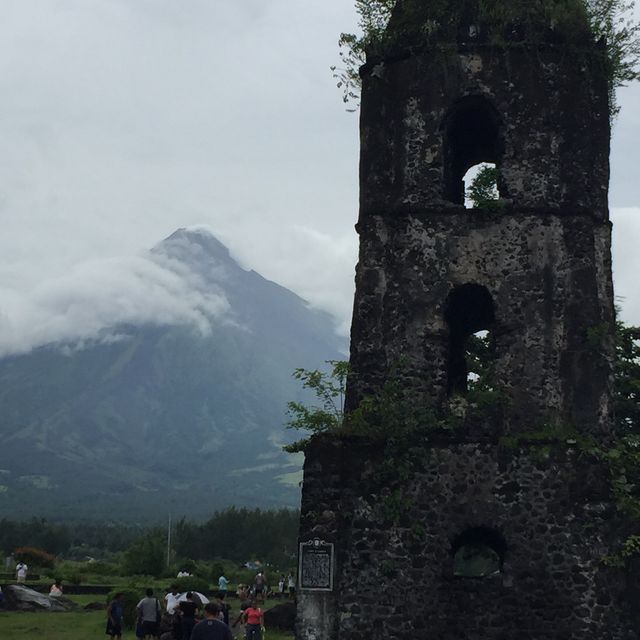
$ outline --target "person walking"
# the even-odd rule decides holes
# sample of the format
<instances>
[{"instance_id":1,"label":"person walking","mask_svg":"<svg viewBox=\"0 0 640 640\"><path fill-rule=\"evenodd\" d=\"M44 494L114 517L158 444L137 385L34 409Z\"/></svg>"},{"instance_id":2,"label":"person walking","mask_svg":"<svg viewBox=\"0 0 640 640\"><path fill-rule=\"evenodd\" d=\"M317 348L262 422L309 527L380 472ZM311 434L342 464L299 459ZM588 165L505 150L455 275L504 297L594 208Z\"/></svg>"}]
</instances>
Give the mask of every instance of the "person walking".
<instances>
[{"instance_id":1,"label":"person walking","mask_svg":"<svg viewBox=\"0 0 640 640\"><path fill-rule=\"evenodd\" d=\"M179 604L179 609L181 616L181 636L182 640L191 640L192 632L196 623L196 616L199 612L199 608L194 599L192 591L186 594L186 600L181 601Z\"/></svg>"},{"instance_id":2,"label":"person walking","mask_svg":"<svg viewBox=\"0 0 640 640\"><path fill-rule=\"evenodd\" d=\"M228 626L218 619L219 610L216 604L210 602L205 605L204 609L205 619L194 626L191 636L191 640L233 640L233 637Z\"/></svg>"},{"instance_id":3,"label":"person walking","mask_svg":"<svg viewBox=\"0 0 640 640\"><path fill-rule=\"evenodd\" d=\"M146 589L146 597L139 602L136 607L138 618L142 625L143 637L147 640L151 640L158 637L159 623L160 622L161 610L160 603L156 597L155 599L153 589Z\"/></svg>"},{"instance_id":4,"label":"person walking","mask_svg":"<svg viewBox=\"0 0 640 640\"><path fill-rule=\"evenodd\" d=\"M218 579L218 591L226 596L228 590L229 580L222 574Z\"/></svg>"},{"instance_id":5,"label":"person walking","mask_svg":"<svg viewBox=\"0 0 640 640\"><path fill-rule=\"evenodd\" d=\"M254 598L249 608L244 611L245 631L245 636L246 640L262 640L262 633L265 631L264 626L264 615L262 609L257 606L257 602Z\"/></svg>"},{"instance_id":6,"label":"person walking","mask_svg":"<svg viewBox=\"0 0 640 640\"><path fill-rule=\"evenodd\" d=\"M264 604L264 593L266 586L266 577L263 572L259 572L255 577L254 586L254 592L256 601L262 601Z\"/></svg>"},{"instance_id":7,"label":"person walking","mask_svg":"<svg viewBox=\"0 0 640 640\"><path fill-rule=\"evenodd\" d=\"M113 638L120 640L124 623L124 594L118 591L114 596L107 609L107 624L105 633Z\"/></svg>"},{"instance_id":8,"label":"person walking","mask_svg":"<svg viewBox=\"0 0 640 640\"><path fill-rule=\"evenodd\" d=\"M289 598L292 599L295 597L295 591L296 581L293 572L290 572L287 579L289 595Z\"/></svg>"},{"instance_id":9,"label":"person walking","mask_svg":"<svg viewBox=\"0 0 640 640\"><path fill-rule=\"evenodd\" d=\"M26 582L28 571L28 565L22 561L17 564L16 569L16 579L18 583L22 583Z\"/></svg>"}]
</instances>

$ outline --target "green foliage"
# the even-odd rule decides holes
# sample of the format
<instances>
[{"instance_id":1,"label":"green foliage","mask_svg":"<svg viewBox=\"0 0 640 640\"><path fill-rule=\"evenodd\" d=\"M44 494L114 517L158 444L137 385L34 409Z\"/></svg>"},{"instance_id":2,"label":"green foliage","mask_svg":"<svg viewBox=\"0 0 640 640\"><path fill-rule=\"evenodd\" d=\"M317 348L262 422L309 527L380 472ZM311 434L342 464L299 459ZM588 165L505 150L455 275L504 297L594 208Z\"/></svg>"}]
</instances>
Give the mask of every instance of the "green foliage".
<instances>
[{"instance_id":1,"label":"green foliage","mask_svg":"<svg viewBox=\"0 0 640 640\"><path fill-rule=\"evenodd\" d=\"M326 403L334 397L343 398L348 367L348 362L335 363L331 374L314 371L297 370L295 375L304 381L313 380L312 384L305 387L313 389L320 401L320 406L307 407L301 403L289 403L296 407L296 419L289 422L287 427L308 431L311 435L330 434L359 437L385 444L389 451L396 450L401 453L417 434L424 438L436 432L456 430L465 420L477 420L486 417L497 418L510 400L493 381L493 362L487 362L489 347L488 339L475 336L470 336L471 361L478 372L478 378L469 384L469 390L465 396L454 396L445 408L439 411L416 401L416 395L403 381L402 370L405 364L400 361L392 369L378 394L363 398L356 409L345 415L341 405L331 412L326 410ZM285 447L287 451L303 451L309 442L309 438L305 438Z\"/></svg>"},{"instance_id":2,"label":"green foliage","mask_svg":"<svg viewBox=\"0 0 640 640\"><path fill-rule=\"evenodd\" d=\"M178 578L172 581L172 583L176 584L180 592L192 591L205 592L209 589L209 584L207 580L197 576L187 576L189 577Z\"/></svg>"},{"instance_id":3,"label":"green foliage","mask_svg":"<svg viewBox=\"0 0 640 640\"><path fill-rule=\"evenodd\" d=\"M82 584L84 581L84 576L80 573L76 571L69 572L63 573L62 581L63 581L76 586Z\"/></svg>"},{"instance_id":4,"label":"green foliage","mask_svg":"<svg viewBox=\"0 0 640 640\"><path fill-rule=\"evenodd\" d=\"M496 209L497 207L499 196L497 184L498 178L498 171L497 167L490 165L483 165L480 169L467 190L467 196L475 208L490 210Z\"/></svg>"},{"instance_id":5,"label":"green foliage","mask_svg":"<svg viewBox=\"0 0 640 640\"><path fill-rule=\"evenodd\" d=\"M380 574L386 578L391 578L396 575L396 571L394 567L392 562L388 560L383 560L380 565Z\"/></svg>"},{"instance_id":6,"label":"green foliage","mask_svg":"<svg viewBox=\"0 0 640 640\"><path fill-rule=\"evenodd\" d=\"M602 561L605 565L621 569L625 567L628 561L633 558L640 556L640 535L631 535L625 541L620 552L614 555L605 556Z\"/></svg>"},{"instance_id":7,"label":"green foliage","mask_svg":"<svg viewBox=\"0 0 640 640\"><path fill-rule=\"evenodd\" d=\"M338 41L339 49L340 65L330 67L334 77L337 81L337 87L342 90L344 104L359 100L361 82L358 69L365 63L367 52L373 49L379 49L386 38L386 28L397 0L355 0L356 9L359 16L358 26L362 35L358 36L351 33L342 33ZM352 112L356 109L347 109Z\"/></svg>"},{"instance_id":8,"label":"green foliage","mask_svg":"<svg viewBox=\"0 0 640 640\"><path fill-rule=\"evenodd\" d=\"M122 593L124 597L123 599L124 609L124 622L126 627L130 629L134 627L136 622L137 616L136 606L143 597L143 593L137 589L129 588L127 589L116 589L109 593L106 600L107 604L110 604L118 593Z\"/></svg>"},{"instance_id":9,"label":"green foliage","mask_svg":"<svg viewBox=\"0 0 640 640\"><path fill-rule=\"evenodd\" d=\"M85 570L95 575L100 576L114 576L119 575L120 571L118 564L101 561L86 563L85 566Z\"/></svg>"},{"instance_id":10,"label":"green foliage","mask_svg":"<svg viewBox=\"0 0 640 640\"><path fill-rule=\"evenodd\" d=\"M218 584L218 579L220 576L225 575L225 569L223 564L219 562L215 562L211 567L210 572L210 577L214 584Z\"/></svg>"},{"instance_id":11,"label":"green foliage","mask_svg":"<svg viewBox=\"0 0 640 640\"><path fill-rule=\"evenodd\" d=\"M347 377L349 373L349 365L347 361L326 361L331 368L329 372L314 370L296 369L293 375L296 379L302 381L303 388L313 392L319 404L309 407L301 402L289 402L287 406L290 419L286 426L291 429L303 429L315 433L324 433L337 430L342 426L344 417L344 396ZM299 441L283 447L285 451L294 452L302 450L306 441Z\"/></svg>"},{"instance_id":12,"label":"green foliage","mask_svg":"<svg viewBox=\"0 0 640 640\"><path fill-rule=\"evenodd\" d=\"M512 0L508 2L497 2L493 0L460 0L454 3L447 0L431 0L427 2L404 2L402 15L392 17L396 0L356 0L356 7L359 17L358 25L360 34L342 33L339 42L341 65L332 69L345 103L359 100L360 86L359 68L368 57L382 55L389 44L407 37L413 44L448 41L455 42L461 16L475 14L475 19L484 29L489 42L504 45L519 32L527 42L534 42L551 29L578 43L586 37L605 43L608 72L610 83L610 102L613 116L618 112L615 96L615 89L637 78L640 59L640 25L632 18L636 0L541 0L535 3L528 0ZM392 28L386 29L391 19Z\"/></svg>"},{"instance_id":13,"label":"green foliage","mask_svg":"<svg viewBox=\"0 0 640 640\"><path fill-rule=\"evenodd\" d=\"M174 539L176 552L181 556L187 556L204 560L217 560L222 557L228 558L238 564L253 560L258 560L281 566L287 566L296 550L299 521L299 514L298 510L284 509L267 511L258 509L238 509L233 507L216 513L205 523L192 523L183 519L177 522ZM225 576L233 581L234 576L230 573ZM213 578L216 582L219 574Z\"/></svg>"},{"instance_id":14,"label":"green foliage","mask_svg":"<svg viewBox=\"0 0 640 640\"><path fill-rule=\"evenodd\" d=\"M610 104L613 118L620 111L616 98L616 89L631 82L639 79L640 55L640 24L633 19L633 12L635 8L635 0L585 0L586 7L592 32L595 39L604 41L607 46L607 59L609 68L610 88Z\"/></svg>"},{"instance_id":15,"label":"green foliage","mask_svg":"<svg viewBox=\"0 0 640 640\"><path fill-rule=\"evenodd\" d=\"M624 325L620 320L616 325L616 354L614 374L614 405L615 421L617 429L620 434L626 434L631 433L640 434L640 327Z\"/></svg>"},{"instance_id":16,"label":"green foliage","mask_svg":"<svg viewBox=\"0 0 640 640\"><path fill-rule=\"evenodd\" d=\"M36 518L23 522L10 521L4 518L0 520L0 547L7 555L17 547L28 546L44 549L49 553L57 555L65 551L69 546L72 534L67 527L47 522L45 519Z\"/></svg>"},{"instance_id":17,"label":"green foliage","mask_svg":"<svg viewBox=\"0 0 640 640\"><path fill-rule=\"evenodd\" d=\"M426 537L426 529L421 524L415 523L411 526L410 532L412 539L416 542L423 542Z\"/></svg>"},{"instance_id":18,"label":"green foliage","mask_svg":"<svg viewBox=\"0 0 640 640\"><path fill-rule=\"evenodd\" d=\"M382 497L381 502L382 510L385 521L394 525L398 524L402 517L406 515L413 505L413 501L405 495L401 488L397 488Z\"/></svg>"},{"instance_id":19,"label":"green foliage","mask_svg":"<svg viewBox=\"0 0 640 640\"><path fill-rule=\"evenodd\" d=\"M500 558L494 549L487 545L481 544L468 544L461 547L454 556L454 576L480 578L496 574L500 572Z\"/></svg>"},{"instance_id":20,"label":"green foliage","mask_svg":"<svg viewBox=\"0 0 640 640\"><path fill-rule=\"evenodd\" d=\"M544 447L549 444L554 444L558 443L565 444L572 446L577 445L579 441L585 443L575 428L566 424L550 422L542 426L538 429L526 432L521 432L500 438L500 445L509 449L516 449L524 446L531 447Z\"/></svg>"},{"instance_id":21,"label":"green foliage","mask_svg":"<svg viewBox=\"0 0 640 640\"><path fill-rule=\"evenodd\" d=\"M162 532L152 531L133 544L124 554L123 568L125 573L131 575L150 575L158 577L162 575L165 567L165 555L166 551L164 538Z\"/></svg>"},{"instance_id":22,"label":"green foliage","mask_svg":"<svg viewBox=\"0 0 640 640\"><path fill-rule=\"evenodd\" d=\"M30 547L19 547L14 550L14 555L17 560L24 562L32 568L53 568L55 564L55 556L41 549Z\"/></svg>"}]
</instances>

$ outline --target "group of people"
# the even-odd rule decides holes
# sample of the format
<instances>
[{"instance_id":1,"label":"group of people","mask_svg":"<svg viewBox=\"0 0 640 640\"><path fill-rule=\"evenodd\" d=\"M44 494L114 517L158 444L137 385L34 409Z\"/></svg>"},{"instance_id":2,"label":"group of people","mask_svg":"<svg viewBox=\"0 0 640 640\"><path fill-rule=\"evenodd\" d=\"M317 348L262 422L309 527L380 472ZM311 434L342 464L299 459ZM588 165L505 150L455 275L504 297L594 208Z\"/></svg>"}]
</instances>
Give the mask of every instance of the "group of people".
<instances>
[{"instance_id":1,"label":"group of people","mask_svg":"<svg viewBox=\"0 0 640 640\"><path fill-rule=\"evenodd\" d=\"M162 602L155 596L152 589L147 589L146 594L136 606L137 617L136 637L146 640L156 640L166 633L176 640L234 640L232 629L237 630L236 637L245 640L261 640L264 629L264 615L254 597L242 600L243 594L239 591L241 601L239 614L233 622L230 621L230 607L225 601L226 591L218 591L215 602L203 603L198 592L179 593L177 585L172 585ZM107 608L107 621L106 634L118 640L122 637L124 610L124 594L118 592Z\"/></svg>"},{"instance_id":2,"label":"group of people","mask_svg":"<svg viewBox=\"0 0 640 640\"><path fill-rule=\"evenodd\" d=\"M282 573L279 579L277 592L273 591L270 587L265 573L261 571L256 574L253 586L244 585L240 584L238 588L238 597L242 600L244 596L248 597L253 596L257 602L265 603L265 597L277 597L282 598L287 596L291 599L295 598L295 590L296 580L294 575L291 571L286 578Z\"/></svg>"}]
</instances>

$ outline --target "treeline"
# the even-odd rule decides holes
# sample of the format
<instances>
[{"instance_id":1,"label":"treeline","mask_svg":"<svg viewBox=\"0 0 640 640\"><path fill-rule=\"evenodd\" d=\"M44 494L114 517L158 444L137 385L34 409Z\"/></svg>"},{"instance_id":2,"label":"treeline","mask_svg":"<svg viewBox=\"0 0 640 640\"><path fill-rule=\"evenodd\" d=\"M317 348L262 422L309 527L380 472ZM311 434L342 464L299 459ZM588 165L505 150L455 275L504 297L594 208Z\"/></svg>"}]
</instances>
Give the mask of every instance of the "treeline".
<instances>
[{"instance_id":1,"label":"treeline","mask_svg":"<svg viewBox=\"0 0 640 640\"><path fill-rule=\"evenodd\" d=\"M270 562L277 565L286 565L296 553L299 518L299 511L288 509L267 511L230 508L216 514L204 524L195 524L182 519L177 524L175 532L175 551L178 556L204 560L210 560L216 558L226 558L239 563L256 559Z\"/></svg>"},{"instance_id":2,"label":"treeline","mask_svg":"<svg viewBox=\"0 0 640 640\"><path fill-rule=\"evenodd\" d=\"M0 549L8 556L14 549L25 546L38 548L56 556L61 555L76 559L88 556L101 557L108 553L117 553L125 550L145 533L145 529L140 526L117 523L90 523L64 524L52 522L39 518L33 518L27 521L13 521L3 518L0 522Z\"/></svg>"},{"instance_id":3,"label":"treeline","mask_svg":"<svg viewBox=\"0 0 640 640\"><path fill-rule=\"evenodd\" d=\"M190 522L183 518L172 528L172 548L176 557L195 560L227 559L240 563L250 560L259 560L276 564L285 564L295 556L299 515L298 510L284 509L267 511L259 510L237 509L233 507L216 513L205 523ZM36 518L26 521L12 521L3 517L0 521L0 549L5 557L20 547L34 547L65 559L81 560L88 556L101 559L147 545L149 540L154 540L154 546L163 547L167 531L153 527L116 523L58 523Z\"/></svg>"}]
</instances>

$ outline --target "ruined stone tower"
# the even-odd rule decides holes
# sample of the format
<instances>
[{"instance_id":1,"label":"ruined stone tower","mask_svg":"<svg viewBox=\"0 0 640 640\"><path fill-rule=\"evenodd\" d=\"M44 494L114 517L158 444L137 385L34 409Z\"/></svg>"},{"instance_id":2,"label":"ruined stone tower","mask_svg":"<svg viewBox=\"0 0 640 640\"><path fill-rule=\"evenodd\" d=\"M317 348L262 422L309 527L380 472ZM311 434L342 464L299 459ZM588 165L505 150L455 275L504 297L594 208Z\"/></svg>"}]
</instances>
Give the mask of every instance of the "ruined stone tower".
<instances>
[{"instance_id":1,"label":"ruined stone tower","mask_svg":"<svg viewBox=\"0 0 640 640\"><path fill-rule=\"evenodd\" d=\"M585 451L586 442L606 447L610 439L613 306L608 208L609 136L608 82L604 47L594 42L579 2L496 2L406 0L399 2L381 46L362 68L360 250L353 321L347 410L356 411L363 399L379 395L391 379L402 391L407 423L417 423L401 438L390 444L403 419L376 426L375 438L362 433L315 438L307 450L302 509L298 638L306 640L385 638L455 640L588 640L636 638L627 575L602 560L618 550L624 530L606 466ZM494 163L498 174L499 201L481 209L465 208L463 176L478 163ZM470 345L478 331L486 331L488 382L474 391Z\"/></svg>"}]
</instances>

